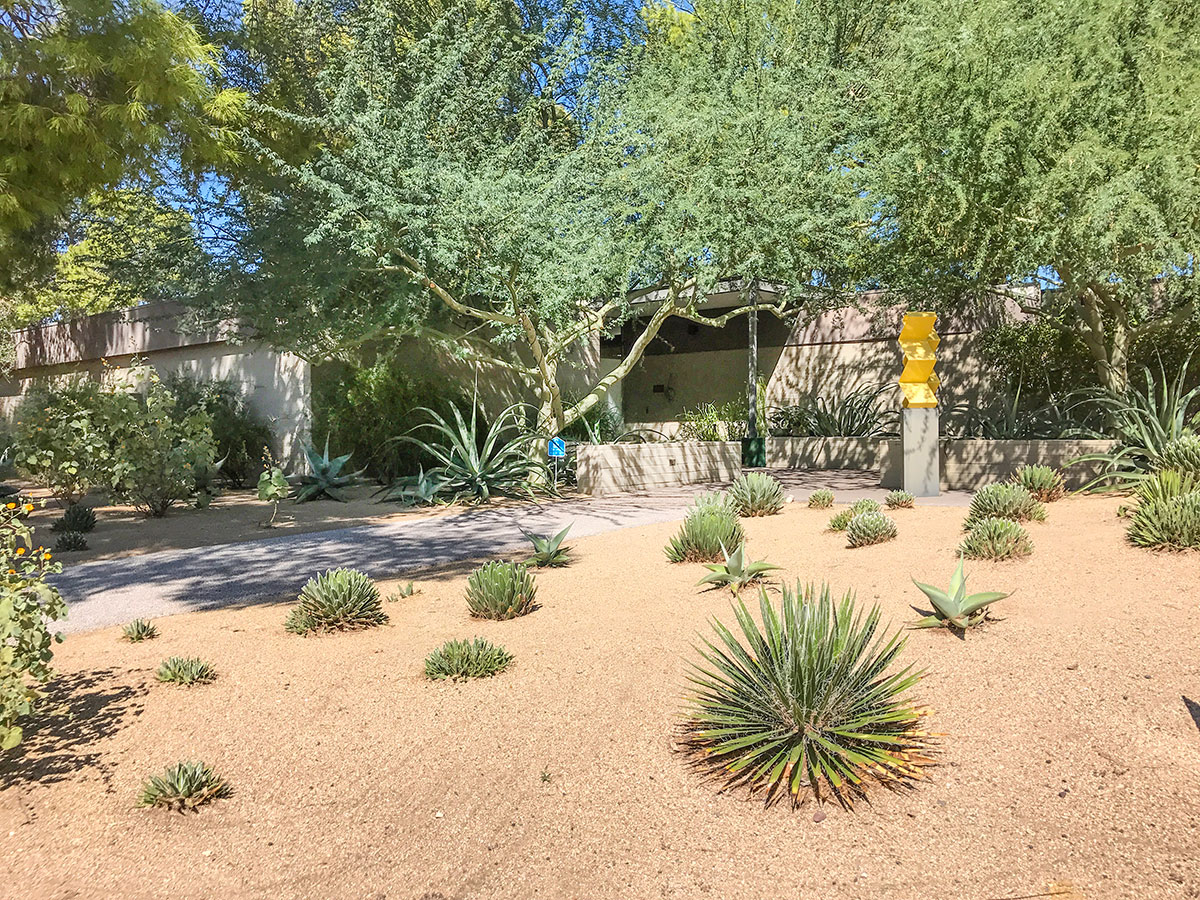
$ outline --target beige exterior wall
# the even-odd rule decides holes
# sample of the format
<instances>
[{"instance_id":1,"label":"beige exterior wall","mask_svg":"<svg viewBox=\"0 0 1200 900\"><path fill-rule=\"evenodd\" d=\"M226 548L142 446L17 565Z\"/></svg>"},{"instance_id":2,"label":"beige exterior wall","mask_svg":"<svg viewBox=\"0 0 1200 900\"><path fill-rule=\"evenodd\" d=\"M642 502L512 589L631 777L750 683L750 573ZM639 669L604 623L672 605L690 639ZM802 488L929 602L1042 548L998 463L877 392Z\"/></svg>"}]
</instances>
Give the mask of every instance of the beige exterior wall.
<instances>
[{"instance_id":1,"label":"beige exterior wall","mask_svg":"<svg viewBox=\"0 0 1200 900\"><path fill-rule=\"evenodd\" d=\"M577 449L577 486L582 493L600 496L698 484L726 482L733 480L741 472L741 446L739 442L687 442L668 444L618 444L602 445L580 444Z\"/></svg>"},{"instance_id":2,"label":"beige exterior wall","mask_svg":"<svg viewBox=\"0 0 1200 900\"><path fill-rule=\"evenodd\" d=\"M1060 469L1069 488L1079 488L1102 472L1101 463L1084 463L1064 468L1069 461L1084 455L1108 452L1115 448L1117 442L1105 440L989 440L949 439L940 441L941 490L976 490L984 485L1009 479L1020 465L1044 465ZM879 465L882 487L893 489L902 487L902 459L899 439L879 441Z\"/></svg>"}]
</instances>

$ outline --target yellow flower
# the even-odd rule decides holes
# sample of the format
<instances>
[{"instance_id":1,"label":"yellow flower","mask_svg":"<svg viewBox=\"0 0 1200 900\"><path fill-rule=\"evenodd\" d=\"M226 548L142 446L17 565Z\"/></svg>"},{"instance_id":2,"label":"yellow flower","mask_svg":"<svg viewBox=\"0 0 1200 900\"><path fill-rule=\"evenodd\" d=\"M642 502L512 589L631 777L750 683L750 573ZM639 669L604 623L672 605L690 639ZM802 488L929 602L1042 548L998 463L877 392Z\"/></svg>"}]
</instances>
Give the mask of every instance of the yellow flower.
<instances>
[{"instance_id":1,"label":"yellow flower","mask_svg":"<svg viewBox=\"0 0 1200 900\"><path fill-rule=\"evenodd\" d=\"M9 575L13 575L17 574L15 569L9 569L8 572Z\"/></svg>"},{"instance_id":2,"label":"yellow flower","mask_svg":"<svg viewBox=\"0 0 1200 900\"><path fill-rule=\"evenodd\" d=\"M27 503L24 508L26 512L30 512L34 509L34 505L31 503Z\"/></svg>"},{"instance_id":3,"label":"yellow flower","mask_svg":"<svg viewBox=\"0 0 1200 900\"><path fill-rule=\"evenodd\" d=\"M43 559L47 561L51 559L52 555L51 553L47 552L43 555Z\"/></svg>"},{"instance_id":4,"label":"yellow flower","mask_svg":"<svg viewBox=\"0 0 1200 900\"><path fill-rule=\"evenodd\" d=\"M26 548L22 547L18 547L16 550L16 555L21 556L19 555L23 555L26 551Z\"/></svg>"},{"instance_id":5,"label":"yellow flower","mask_svg":"<svg viewBox=\"0 0 1200 900\"><path fill-rule=\"evenodd\" d=\"M16 508L16 503L10 502L9 502L6 507L6 508L11 510Z\"/></svg>"}]
</instances>

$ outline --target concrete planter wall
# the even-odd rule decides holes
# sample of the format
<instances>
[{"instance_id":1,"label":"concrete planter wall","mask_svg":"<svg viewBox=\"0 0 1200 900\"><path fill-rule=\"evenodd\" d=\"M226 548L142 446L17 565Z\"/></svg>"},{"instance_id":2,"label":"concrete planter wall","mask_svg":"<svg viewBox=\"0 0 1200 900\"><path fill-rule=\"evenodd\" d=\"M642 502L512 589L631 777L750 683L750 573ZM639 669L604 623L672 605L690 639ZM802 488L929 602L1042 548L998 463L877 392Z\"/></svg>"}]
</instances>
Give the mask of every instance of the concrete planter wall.
<instances>
[{"instance_id":1,"label":"concrete planter wall","mask_svg":"<svg viewBox=\"0 0 1200 900\"><path fill-rule=\"evenodd\" d=\"M1008 479L1020 465L1045 465L1061 469L1069 488L1080 487L1101 472L1099 464L1084 464L1063 468L1068 461L1083 455L1111 450L1116 442L1101 440L947 440L940 441L941 489L946 490L974 490L985 484ZM879 441L879 465L882 487L892 489L901 487L902 473L899 439Z\"/></svg>"},{"instance_id":2,"label":"concrete planter wall","mask_svg":"<svg viewBox=\"0 0 1200 900\"><path fill-rule=\"evenodd\" d=\"M642 491L647 489L731 481L741 472L741 447L739 442L683 442L679 443L625 443L605 445L580 444L577 448L577 484L581 492L597 496Z\"/></svg>"},{"instance_id":3,"label":"concrete planter wall","mask_svg":"<svg viewBox=\"0 0 1200 900\"><path fill-rule=\"evenodd\" d=\"M767 468L774 468L871 470L877 467L880 439L864 437L769 437L767 441Z\"/></svg>"}]
</instances>

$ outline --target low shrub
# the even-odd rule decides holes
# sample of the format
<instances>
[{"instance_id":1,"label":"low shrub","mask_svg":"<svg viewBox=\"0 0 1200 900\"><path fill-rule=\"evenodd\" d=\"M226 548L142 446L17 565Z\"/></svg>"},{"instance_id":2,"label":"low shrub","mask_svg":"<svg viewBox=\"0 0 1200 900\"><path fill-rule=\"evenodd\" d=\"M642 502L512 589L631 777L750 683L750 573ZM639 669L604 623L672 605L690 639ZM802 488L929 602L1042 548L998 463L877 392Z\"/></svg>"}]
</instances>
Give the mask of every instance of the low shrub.
<instances>
[{"instance_id":1,"label":"low shrub","mask_svg":"<svg viewBox=\"0 0 1200 900\"><path fill-rule=\"evenodd\" d=\"M764 561L755 561L747 563L745 559L745 544L740 544L732 554L725 552L725 563L705 564L710 573L699 581L698 585L728 586L736 596L742 588L750 584L760 582L766 573L782 568Z\"/></svg>"},{"instance_id":2,"label":"low shrub","mask_svg":"<svg viewBox=\"0 0 1200 900\"><path fill-rule=\"evenodd\" d=\"M744 542L745 536L743 528L733 513L725 509L715 507L694 509L688 513L677 534L673 536L665 549L666 557L672 562L719 562L724 560L724 547L737 546Z\"/></svg>"},{"instance_id":3,"label":"low shrub","mask_svg":"<svg viewBox=\"0 0 1200 900\"><path fill-rule=\"evenodd\" d=\"M1141 547L1173 550L1200 549L1200 475L1195 476L1174 470L1165 470L1153 473L1139 485L1136 491L1138 501L1131 514L1127 535L1130 542Z\"/></svg>"},{"instance_id":4,"label":"low shrub","mask_svg":"<svg viewBox=\"0 0 1200 900\"><path fill-rule=\"evenodd\" d=\"M73 531L65 531L60 533L55 543L53 548L55 552L69 552L86 551L89 547L85 536L81 533Z\"/></svg>"},{"instance_id":5,"label":"low shrub","mask_svg":"<svg viewBox=\"0 0 1200 900\"><path fill-rule=\"evenodd\" d=\"M853 512L849 507L836 513L830 520L827 528L832 531L845 531L854 516Z\"/></svg>"},{"instance_id":6,"label":"low shrub","mask_svg":"<svg viewBox=\"0 0 1200 900\"><path fill-rule=\"evenodd\" d=\"M827 489L819 489L810 494L808 501L809 508L822 509L832 507L834 500L834 496L833 492Z\"/></svg>"},{"instance_id":7,"label":"low shrub","mask_svg":"<svg viewBox=\"0 0 1200 900\"><path fill-rule=\"evenodd\" d=\"M432 680L461 680L491 677L504 671L512 662L513 656L502 647L494 645L480 637L470 641L462 640L448 641L430 654L425 661L425 675Z\"/></svg>"},{"instance_id":8,"label":"low shrub","mask_svg":"<svg viewBox=\"0 0 1200 900\"><path fill-rule=\"evenodd\" d=\"M161 807L180 810L192 810L213 800L228 796L231 792L229 786L213 769L203 762L180 762L169 767L160 775L150 776L142 785L137 805L143 807Z\"/></svg>"},{"instance_id":9,"label":"low shrub","mask_svg":"<svg viewBox=\"0 0 1200 900\"><path fill-rule=\"evenodd\" d=\"M380 625L387 621L377 586L366 574L355 570L340 568L327 571L310 579L299 594L297 604L290 612L285 622L285 630L299 634L363 629Z\"/></svg>"},{"instance_id":10,"label":"low shrub","mask_svg":"<svg viewBox=\"0 0 1200 900\"><path fill-rule=\"evenodd\" d=\"M759 517L777 514L782 510L785 500L781 483L770 475L752 472L740 475L729 488L729 495L741 517Z\"/></svg>"},{"instance_id":11,"label":"low shrub","mask_svg":"<svg viewBox=\"0 0 1200 900\"><path fill-rule=\"evenodd\" d=\"M1042 503L1055 502L1066 495L1066 487L1062 474L1051 467L1040 465L1023 465L1018 468L1014 475L1014 482L1023 486L1038 501Z\"/></svg>"},{"instance_id":12,"label":"low shrub","mask_svg":"<svg viewBox=\"0 0 1200 900\"><path fill-rule=\"evenodd\" d=\"M163 661L156 672L156 676L159 681L187 686L195 684L209 683L215 680L217 673L211 665L197 657L170 657Z\"/></svg>"},{"instance_id":13,"label":"low shrub","mask_svg":"<svg viewBox=\"0 0 1200 900\"><path fill-rule=\"evenodd\" d=\"M913 508L915 503L915 496L906 490L893 490L886 495L884 502L885 506L889 509L906 509Z\"/></svg>"},{"instance_id":14,"label":"low shrub","mask_svg":"<svg viewBox=\"0 0 1200 900\"><path fill-rule=\"evenodd\" d=\"M467 581L466 599L470 612L473 617L500 620L512 619L529 613L536 609L536 583L533 575L524 564L498 561L491 561L472 572Z\"/></svg>"},{"instance_id":15,"label":"low shrub","mask_svg":"<svg viewBox=\"0 0 1200 900\"><path fill-rule=\"evenodd\" d=\"M994 592L983 592L971 595L966 595L966 577L963 566L961 556L948 588L944 591L933 586L914 581L915 585L927 596L934 607L935 612L915 622L912 628L945 627L962 631L980 625L989 619L990 604L1005 598L1009 594Z\"/></svg>"},{"instance_id":16,"label":"low shrub","mask_svg":"<svg viewBox=\"0 0 1200 900\"><path fill-rule=\"evenodd\" d=\"M1024 557L1032 554L1033 546L1030 536L1023 526L1011 519L990 517L977 520L959 545L958 551L960 555L970 559L984 559L1001 560Z\"/></svg>"},{"instance_id":17,"label":"low shrub","mask_svg":"<svg viewBox=\"0 0 1200 900\"><path fill-rule=\"evenodd\" d=\"M897 535L897 527L895 521L880 511L867 511L853 517L846 528L848 545L853 548L861 547L881 543L895 539Z\"/></svg>"},{"instance_id":18,"label":"low shrub","mask_svg":"<svg viewBox=\"0 0 1200 900\"><path fill-rule=\"evenodd\" d=\"M698 510L707 510L716 509L724 511L737 516L737 504L729 494L723 491L702 492L694 497L691 509Z\"/></svg>"},{"instance_id":19,"label":"low shrub","mask_svg":"<svg viewBox=\"0 0 1200 900\"><path fill-rule=\"evenodd\" d=\"M180 410L200 408L209 415L216 448L215 457L223 462L216 476L231 486L242 487L257 478L262 469L263 448L271 445L273 437L270 426L249 407L240 387L233 380L203 380L180 374L167 376L164 383L176 398L176 408Z\"/></svg>"},{"instance_id":20,"label":"low shrub","mask_svg":"<svg viewBox=\"0 0 1200 900\"><path fill-rule=\"evenodd\" d=\"M798 586L795 592L785 588L777 607L760 590L758 622L741 600L734 607L739 634L716 621L715 636L696 649L704 662L693 666L685 745L694 755L694 765L710 775L763 796L767 804L790 794L794 805L810 792L820 801L830 795L847 804L873 781L894 787L919 779L932 738L921 727L922 714L907 697L923 673L895 667L905 639L898 633L889 638L880 634L880 611L876 605L863 615L850 592L835 602L827 585L818 590Z\"/></svg>"},{"instance_id":21,"label":"low shrub","mask_svg":"<svg viewBox=\"0 0 1200 900\"><path fill-rule=\"evenodd\" d=\"M124 626L122 633L124 639L130 642L140 642L153 639L158 636L157 628L150 621L138 618Z\"/></svg>"},{"instance_id":22,"label":"low shrub","mask_svg":"<svg viewBox=\"0 0 1200 900\"><path fill-rule=\"evenodd\" d=\"M68 532L87 533L93 531L97 521L94 509L77 503L68 507L62 516L51 525L51 532Z\"/></svg>"},{"instance_id":23,"label":"low shrub","mask_svg":"<svg viewBox=\"0 0 1200 900\"><path fill-rule=\"evenodd\" d=\"M1170 469L1195 476L1200 477L1200 434L1186 434L1175 438L1165 444L1155 459L1155 466L1159 469Z\"/></svg>"},{"instance_id":24,"label":"low shrub","mask_svg":"<svg viewBox=\"0 0 1200 900\"><path fill-rule=\"evenodd\" d=\"M831 518L828 528L833 531L845 531L854 517L864 513L870 512L875 513L881 512L882 508L878 501L870 498L862 498L855 502L849 507L838 512Z\"/></svg>"},{"instance_id":25,"label":"low shrub","mask_svg":"<svg viewBox=\"0 0 1200 900\"><path fill-rule=\"evenodd\" d=\"M748 406L744 399L719 405L709 402L679 413L678 441L735 441L747 436L748 432L747 414Z\"/></svg>"},{"instance_id":26,"label":"low shrub","mask_svg":"<svg viewBox=\"0 0 1200 900\"><path fill-rule=\"evenodd\" d=\"M994 483L979 489L972 498L964 525L964 531L970 531L977 522L990 518L1008 519L1016 522L1039 521L1045 520L1045 508L1023 485L1008 483Z\"/></svg>"}]
</instances>

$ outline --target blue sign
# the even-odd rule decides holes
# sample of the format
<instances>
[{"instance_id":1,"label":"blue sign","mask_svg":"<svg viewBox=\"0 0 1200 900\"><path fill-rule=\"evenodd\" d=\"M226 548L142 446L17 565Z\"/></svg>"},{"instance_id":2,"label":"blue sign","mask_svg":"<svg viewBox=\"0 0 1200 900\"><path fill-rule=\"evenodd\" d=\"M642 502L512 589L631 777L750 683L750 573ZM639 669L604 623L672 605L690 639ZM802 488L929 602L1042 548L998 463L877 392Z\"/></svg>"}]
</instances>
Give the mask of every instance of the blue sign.
<instances>
[{"instance_id":1,"label":"blue sign","mask_svg":"<svg viewBox=\"0 0 1200 900\"><path fill-rule=\"evenodd\" d=\"M564 458L566 455L566 447L565 440L559 437L555 437L548 440L548 458Z\"/></svg>"}]
</instances>

